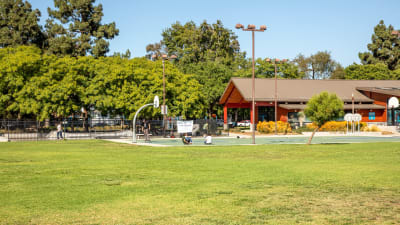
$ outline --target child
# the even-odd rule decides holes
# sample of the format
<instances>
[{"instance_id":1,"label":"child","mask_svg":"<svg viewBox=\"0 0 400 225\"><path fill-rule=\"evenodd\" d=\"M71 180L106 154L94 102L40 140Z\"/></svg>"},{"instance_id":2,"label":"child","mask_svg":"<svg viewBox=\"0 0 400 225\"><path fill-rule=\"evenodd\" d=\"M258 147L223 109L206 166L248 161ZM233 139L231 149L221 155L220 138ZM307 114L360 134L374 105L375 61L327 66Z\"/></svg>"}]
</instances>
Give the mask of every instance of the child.
<instances>
[{"instance_id":1,"label":"child","mask_svg":"<svg viewBox=\"0 0 400 225\"><path fill-rule=\"evenodd\" d=\"M186 133L183 139L184 144L192 144L192 140L191 136L188 136L187 133Z\"/></svg>"},{"instance_id":2,"label":"child","mask_svg":"<svg viewBox=\"0 0 400 225\"><path fill-rule=\"evenodd\" d=\"M209 145L213 144L212 143L212 137L209 135L208 134L205 138L204 144Z\"/></svg>"}]
</instances>

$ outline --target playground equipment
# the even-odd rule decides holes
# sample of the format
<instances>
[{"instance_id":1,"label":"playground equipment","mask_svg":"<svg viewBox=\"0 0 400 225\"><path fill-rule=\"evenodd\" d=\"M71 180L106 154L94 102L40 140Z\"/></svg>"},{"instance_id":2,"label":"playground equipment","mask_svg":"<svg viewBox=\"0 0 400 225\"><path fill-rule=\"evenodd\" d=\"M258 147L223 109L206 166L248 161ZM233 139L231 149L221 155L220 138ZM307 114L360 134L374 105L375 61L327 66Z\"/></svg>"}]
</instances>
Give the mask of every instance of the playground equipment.
<instances>
[{"instance_id":1,"label":"playground equipment","mask_svg":"<svg viewBox=\"0 0 400 225\"><path fill-rule=\"evenodd\" d=\"M136 130L136 120L137 116L141 110L149 106L153 106L154 108L158 108L159 106L159 100L158 96L155 96L154 99L153 103L151 103L144 105L141 107L139 109L136 113L134 117L133 124L133 134L132 141L133 143L137 143Z\"/></svg>"}]
</instances>

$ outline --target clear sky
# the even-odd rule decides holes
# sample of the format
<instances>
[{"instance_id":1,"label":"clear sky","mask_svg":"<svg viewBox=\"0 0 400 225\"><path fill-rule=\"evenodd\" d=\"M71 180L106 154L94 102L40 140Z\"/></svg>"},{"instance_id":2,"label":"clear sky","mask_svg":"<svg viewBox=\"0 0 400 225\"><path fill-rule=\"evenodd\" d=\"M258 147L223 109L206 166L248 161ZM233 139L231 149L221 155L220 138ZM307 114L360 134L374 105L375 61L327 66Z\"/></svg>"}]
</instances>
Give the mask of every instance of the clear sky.
<instances>
[{"instance_id":1,"label":"clear sky","mask_svg":"<svg viewBox=\"0 0 400 225\"><path fill-rule=\"evenodd\" d=\"M209 23L213 23L220 19L225 27L234 31L237 35L242 50L247 52L249 58L251 54L251 33L234 29L235 23L262 25L266 25L268 29L264 32L257 32L255 39L255 57L285 58L292 59L300 53L306 56L325 50L330 51L333 58L344 66L360 62L357 53L367 51L367 44L371 42L371 37L374 27L383 19L386 25L392 24L396 29L400 29L400 0L288 0L284 1L274 0L249 0L245 1L227 0L151 0L96 0L103 5L103 23L115 21L120 33L114 40L110 41L110 52L125 52L128 48L132 53L132 57L145 56L145 45L161 41L161 32L177 21L185 23L191 20L198 24L205 20ZM38 8L42 13L41 23L44 24L47 17L47 7L53 7L53 0L28 0L34 8Z\"/></svg>"}]
</instances>

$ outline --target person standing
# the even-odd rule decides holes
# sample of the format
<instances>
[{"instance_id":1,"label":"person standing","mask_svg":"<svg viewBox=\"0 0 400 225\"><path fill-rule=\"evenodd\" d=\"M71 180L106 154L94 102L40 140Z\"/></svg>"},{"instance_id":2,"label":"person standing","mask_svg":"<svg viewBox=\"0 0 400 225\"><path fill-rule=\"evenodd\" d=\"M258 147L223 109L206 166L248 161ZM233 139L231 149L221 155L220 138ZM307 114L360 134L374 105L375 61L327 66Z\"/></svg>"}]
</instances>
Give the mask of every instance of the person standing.
<instances>
[{"instance_id":1,"label":"person standing","mask_svg":"<svg viewBox=\"0 0 400 225\"><path fill-rule=\"evenodd\" d=\"M151 126L149 122L144 119L143 122L143 132L145 137L145 141L150 141L149 135L150 127Z\"/></svg>"},{"instance_id":2,"label":"person standing","mask_svg":"<svg viewBox=\"0 0 400 225\"><path fill-rule=\"evenodd\" d=\"M60 138L62 139L63 138L62 133L62 127L60 122L57 126L57 139L61 139Z\"/></svg>"}]
</instances>

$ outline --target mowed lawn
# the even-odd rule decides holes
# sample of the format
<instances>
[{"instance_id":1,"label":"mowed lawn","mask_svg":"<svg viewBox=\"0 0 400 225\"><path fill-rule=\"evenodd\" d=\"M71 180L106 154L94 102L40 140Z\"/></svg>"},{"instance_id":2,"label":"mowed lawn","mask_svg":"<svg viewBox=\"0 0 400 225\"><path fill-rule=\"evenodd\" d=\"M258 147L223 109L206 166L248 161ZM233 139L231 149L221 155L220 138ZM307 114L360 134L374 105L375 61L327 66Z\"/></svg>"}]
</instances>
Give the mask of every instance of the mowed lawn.
<instances>
[{"instance_id":1,"label":"mowed lawn","mask_svg":"<svg viewBox=\"0 0 400 225\"><path fill-rule=\"evenodd\" d=\"M95 140L83 141L63 141L0 143L0 224L296 224L400 224L400 143L339 144L325 145L285 145L186 147L142 147Z\"/></svg>"}]
</instances>

